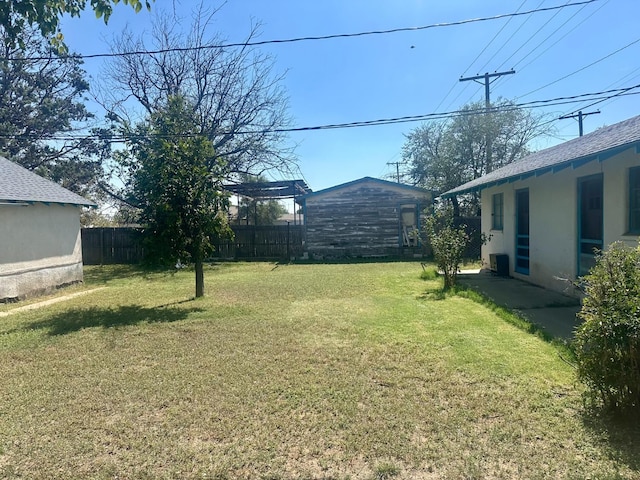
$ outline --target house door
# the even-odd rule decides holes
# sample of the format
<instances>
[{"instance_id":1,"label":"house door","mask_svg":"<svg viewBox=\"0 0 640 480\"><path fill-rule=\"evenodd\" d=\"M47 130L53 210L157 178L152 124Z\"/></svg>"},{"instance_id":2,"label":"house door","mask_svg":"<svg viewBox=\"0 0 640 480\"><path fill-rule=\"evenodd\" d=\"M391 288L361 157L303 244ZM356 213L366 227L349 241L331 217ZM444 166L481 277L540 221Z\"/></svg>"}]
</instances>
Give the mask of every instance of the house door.
<instances>
[{"instance_id":1,"label":"house door","mask_svg":"<svg viewBox=\"0 0 640 480\"><path fill-rule=\"evenodd\" d=\"M602 175L596 175L578 179L578 275L586 275L595 263L595 252L603 249L603 182Z\"/></svg>"},{"instance_id":2,"label":"house door","mask_svg":"<svg viewBox=\"0 0 640 480\"><path fill-rule=\"evenodd\" d=\"M524 274L529 274L530 251L529 224L529 189L516 190L516 248L515 271Z\"/></svg>"}]
</instances>

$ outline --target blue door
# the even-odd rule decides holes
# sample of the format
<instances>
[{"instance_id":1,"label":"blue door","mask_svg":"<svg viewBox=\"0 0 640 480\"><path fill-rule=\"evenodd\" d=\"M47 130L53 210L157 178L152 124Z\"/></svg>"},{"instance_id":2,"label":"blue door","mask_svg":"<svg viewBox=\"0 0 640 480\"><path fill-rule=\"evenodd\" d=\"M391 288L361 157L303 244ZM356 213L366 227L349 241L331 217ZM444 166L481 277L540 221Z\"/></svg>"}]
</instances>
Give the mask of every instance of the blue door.
<instances>
[{"instance_id":1,"label":"blue door","mask_svg":"<svg viewBox=\"0 0 640 480\"><path fill-rule=\"evenodd\" d=\"M529 275L530 251L529 222L529 189L516 190L516 247L515 272Z\"/></svg>"}]
</instances>

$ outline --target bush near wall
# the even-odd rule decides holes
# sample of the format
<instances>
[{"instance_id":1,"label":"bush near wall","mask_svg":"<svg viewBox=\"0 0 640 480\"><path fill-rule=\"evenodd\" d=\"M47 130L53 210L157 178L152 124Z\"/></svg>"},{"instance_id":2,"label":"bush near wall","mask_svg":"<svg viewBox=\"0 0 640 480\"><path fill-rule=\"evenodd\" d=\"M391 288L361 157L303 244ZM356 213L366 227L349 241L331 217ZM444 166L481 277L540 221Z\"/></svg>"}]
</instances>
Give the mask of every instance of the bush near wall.
<instances>
[{"instance_id":1,"label":"bush near wall","mask_svg":"<svg viewBox=\"0 0 640 480\"><path fill-rule=\"evenodd\" d=\"M586 296L579 316L585 321L576 332L576 351L579 375L589 388L588 398L593 402L616 411L633 411L640 414L640 247L631 248L618 241L611 245L607 251L599 255L595 266L584 279Z\"/></svg>"}]
</instances>

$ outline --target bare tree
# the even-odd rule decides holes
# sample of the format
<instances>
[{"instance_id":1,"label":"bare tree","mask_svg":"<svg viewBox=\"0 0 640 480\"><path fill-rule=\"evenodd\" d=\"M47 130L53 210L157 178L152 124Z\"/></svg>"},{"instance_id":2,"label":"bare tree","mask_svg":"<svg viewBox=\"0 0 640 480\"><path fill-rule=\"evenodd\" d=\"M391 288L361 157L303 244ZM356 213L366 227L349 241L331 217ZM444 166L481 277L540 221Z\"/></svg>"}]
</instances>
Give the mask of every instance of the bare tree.
<instances>
[{"instance_id":1,"label":"bare tree","mask_svg":"<svg viewBox=\"0 0 640 480\"><path fill-rule=\"evenodd\" d=\"M274 73L274 59L250 46L224 47L221 35L209 33L217 10L209 10L202 7L193 14L193 22L187 33L183 33L180 20L171 15L156 14L149 42L130 31L125 31L111 46L115 53L150 51L159 53L116 56L106 71L106 103L114 116L124 123L132 124L130 115L133 107L149 116L167 103L168 97L182 95L193 108L199 134L205 135L213 144L215 151L213 162L223 158L231 174L248 173L259 174L267 170L290 171L294 164L293 149L285 144L286 134L281 131L291 124L287 111L288 102L282 85L283 75ZM247 44L258 35L258 27L253 25L245 40Z\"/></svg>"}]
</instances>

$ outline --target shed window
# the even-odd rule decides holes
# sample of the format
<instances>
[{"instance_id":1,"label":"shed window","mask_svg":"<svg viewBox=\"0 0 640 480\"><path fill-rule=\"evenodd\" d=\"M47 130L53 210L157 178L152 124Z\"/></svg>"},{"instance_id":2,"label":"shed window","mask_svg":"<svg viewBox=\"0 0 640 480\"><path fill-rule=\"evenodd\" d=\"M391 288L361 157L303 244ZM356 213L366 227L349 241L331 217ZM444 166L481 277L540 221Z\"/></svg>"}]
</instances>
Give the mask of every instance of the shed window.
<instances>
[{"instance_id":1,"label":"shed window","mask_svg":"<svg viewBox=\"0 0 640 480\"><path fill-rule=\"evenodd\" d=\"M492 196L492 230L503 230L503 193L499 193Z\"/></svg>"},{"instance_id":2,"label":"shed window","mask_svg":"<svg viewBox=\"0 0 640 480\"><path fill-rule=\"evenodd\" d=\"M640 234L640 167L637 167L629 169L629 233Z\"/></svg>"}]
</instances>

